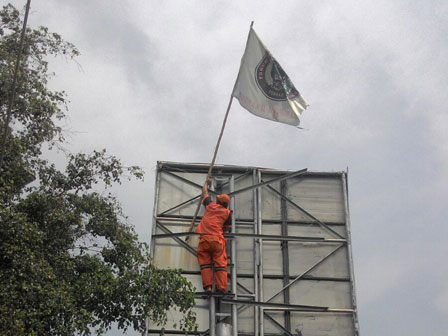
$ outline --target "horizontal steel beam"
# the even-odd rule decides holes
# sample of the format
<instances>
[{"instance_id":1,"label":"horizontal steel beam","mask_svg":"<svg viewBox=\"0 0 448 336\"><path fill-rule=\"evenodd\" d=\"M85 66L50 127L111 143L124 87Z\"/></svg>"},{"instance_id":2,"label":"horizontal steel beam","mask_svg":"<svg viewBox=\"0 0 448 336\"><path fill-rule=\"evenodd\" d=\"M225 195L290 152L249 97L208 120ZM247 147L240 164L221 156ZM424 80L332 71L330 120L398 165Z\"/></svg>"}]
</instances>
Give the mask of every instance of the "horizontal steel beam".
<instances>
[{"instance_id":1,"label":"horizontal steel beam","mask_svg":"<svg viewBox=\"0 0 448 336\"><path fill-rule=\"evenodd\" d=\"M346 282L350 282L351 279L348 277L324 277L308 276L304 276L299 280L304 281L321 281ZM283 275L263 274L263 279L268 279L279 280L283 279ZM255 274L244 273L238 273L238 278L243 279L253 279ZM187 275L200 275L200 271L182 270L180 274ZM289 278L291 280L295 279L298 275L290 275ZM251 292L244 287L243 289L249 292ZM237 294L240 295L242 294Z\"/></svg>"},{"instance_id":2,"label":"horizontal steel beam","mask_svg":"<svg viewBox=\"0 0 448 336\"><path fill-rule=\"evenodd\" d=\"M199 234L192 232L180 232L176 233L170 232L172 233L160 234L156 234L152 235L152 238L157 239L167 238L174 237L181 237L188 236L199 235Z\"/></svg>"},{"instance_id":3,"label":"horizontal steel beam","mask_svg":"<svg viewBox=\"0 0 448 336\"><path fill-rule=\"evenodd\" d=\"M155 217L159 220L174 221L191 221L194 216L182 215L173 215L175 214L168 215L160 214ZM288 220L288 225L306 226L313 225L320 225L316 221L312 220L308 221L293 221ZM242 218L238 218L236 221L237 224L242 225L246 225L253 224L253 219ZM263 219L263 225L280 225L282 221L271 219ZM337 222L320 222L323 223L327 226L345 226L345 223ZM201 218L201 216L197 216L197 220Z\"/></svg>"},{"instance_id":4,"label":"horizontal steel beam","mask_svg":"<svg viewBox=\"0 0 448 336\"><path fill-rule=\"evenodd\" d=\"M229 293L224 294L216 292L195 292L195 297L231 297L235 296L235 294Z\"/></svg>"},{"instance_id":5,"label":"horizontal steel beam","mask_svg":"<svg viewBox=\"0 0 448 336\"><path fill-rule=\"evenodd\" d=\"M264 234L238 233L231 234L225 234L224 236L229 238L236 237L246 237L266 240L267 241L289 241L304 242L311 243L309 242L324 243L346 243L346 239L335 239L320 237L295 236L281 235L268 235Z\"/></svg>"},{"instance_id":6,"label":"horizontal steel beam","mask_svg":"<svg viewBox=\"0 0 448 336\"><path fill-rule=\"evenodd\" d=\"M234 233L230 234L224 234L225 239L241 238L247 238L262 239L268 241L289 241L309 243L329 244L333 244L346 243L345 239L332 239L317 237L288 236L274 235L253 234L249 233L248 234L242 233ZM177 233L155 234L151 237L157 239L171 237L179 237L195 235L200 235L193 232L179 232Z\"/></svg>"},{"instance_id":7,"label":"horizontal steel beam","mask_svg":"<svg viewBox=\"0 0 448 336\"><path fill-rule=\"evenodd\" d=\"M174 335L184 335L186 334L185 331L177 330L168 330L164 329L163 333L165 334ZM161 329L148 329L147 332L148 335L152 334L157 335L161 335ZM188 335L204 335L204 332L198 331L188 331Z\"/></svg>"},{"instance_id":8,"label":"horizontal steel beam","mask_svg":"<svg viewBox=\"0 0 448 336\"><path fill-rule=\"evenodd\" d=\"M179 162L161 161L157 161L158 170L165 170L187 172L203 173L207 173L210 166L210 163L189 163ZM276 169L261 167L247 166L243 166L225 165L215 164L212 173L219 174L224 174L241 173L241 174L255 170L260 170L262 173L267 174L278 175L283 174L288 172ZM307 174L311 176L315 176L330 177L339 176L346 171L336 171L332 172L324 171L309 171Z\"/></svg>"},{"instance_id":9,"label":"horizontal steel beam","mask_svg":"<svg viewBox=\"0 0 448 336\"><path fill-rule=\"evenodd\" d=\"M313 311L313 313L318 314L344 314L350 315L354 313L355 311L354 309L340 308L328 308L327 310L323 311ZM296 308L287 308L289 307L283 308L278 308L272 307L274 308L267 308L263 310L270 311L293 311L299 313L304 313L309 314L309 312L295 309Z\"/></svg>"},{"instance_id":10,"label":"horizontal steel beam","mask_svg":"<svg viewBox=\"0 0 448 336\"><path fill-rule=\"evenodd\" d=\"M311 312L321 312L328 311L328 307L319 306L305 305L286 304L280 303L272 303L256 301L246 300L236 300L228 299L224 297L220 300L222 304L223 303L240 305L257 306L262 307L267 310L271 309L284 310L291 310Z\"/></svg>"},{"instance_id":11,"label":"horizontal steel beam","mask_svg":"<svg viewBox=\"0 0 448 336\"><path fill-rule=\"evenodd\" d=\"M347 277L328 277L308 276L302 276L301 281L323 281L344 282L349 282L351 278ZM263 274L263 279L266 279L279 280L283 279L283 275L265 274ZM242 279L253 279L254 275L253 274L243 273L238 273L238 277ZM295 279L298 275L289 275L288 279L292 280Z\"/></svg>"},{"instance_id":12,"label":"horizontal steel beam","mask_svg":"<svg viewBox=\"0 0 448 336\"><path fill-rule=\"evenodd\" d=\"M186 163L176 162L158 161L158 169L161 170L179 171L184 172L207 173L210 167L210 163ZM212 170L212 174L220 174L243 173L257 169L254 167L245 167L237 166L223 165L215 164Z\"/></svg>"}]
</instances>

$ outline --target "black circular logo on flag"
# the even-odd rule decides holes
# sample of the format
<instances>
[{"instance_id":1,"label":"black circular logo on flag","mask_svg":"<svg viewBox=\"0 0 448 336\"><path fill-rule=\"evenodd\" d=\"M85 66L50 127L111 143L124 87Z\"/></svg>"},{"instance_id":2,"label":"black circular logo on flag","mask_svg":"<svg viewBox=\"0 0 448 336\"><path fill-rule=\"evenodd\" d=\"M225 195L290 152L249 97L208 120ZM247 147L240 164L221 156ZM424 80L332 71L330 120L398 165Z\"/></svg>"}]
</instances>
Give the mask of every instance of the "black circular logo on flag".
<instances>
[{"instance_id":1,"label":"black circular logo on flag","mask_svg":"<svg viewBox=\"0 0 448 336\"><path fill-rule=\"evenodd\" d=\"M266 52L263 58L257 66L255 70L255 77L257 85L267 98L277 101L284 101L288 99L291 100L299 96L299 93L296 89L287 75L276 60L268 53Z\"/></svg>"}]
</instances>

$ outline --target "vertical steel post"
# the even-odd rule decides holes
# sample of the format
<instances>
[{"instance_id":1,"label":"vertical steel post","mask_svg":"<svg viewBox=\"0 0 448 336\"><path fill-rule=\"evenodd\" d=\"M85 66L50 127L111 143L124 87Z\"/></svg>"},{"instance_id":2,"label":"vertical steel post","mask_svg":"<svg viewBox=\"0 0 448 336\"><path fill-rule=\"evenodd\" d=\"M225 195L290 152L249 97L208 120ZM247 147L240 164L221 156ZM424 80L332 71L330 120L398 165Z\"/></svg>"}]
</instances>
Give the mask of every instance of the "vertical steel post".
<instances>
[{"instance_id":1,"label":"vertical steel post","mask_svg":"<svg viewBox=\"0 0 448 336\"><path fill-rule=\"evenodd\" d=\"M289 257L288 242L289 241L285 240L281 242L282 257L283 277L283 286L288 285L289 281ZM287 219L287 205L286 201L282 196L281 201L281 236L288 236ZM285 329L291 332L291 314L289 310L284 312L285 325ZM280 191L283 196L286 197L287 188L287 184L286 180L280 181ZM290 304L290 293L289 288L286 288L283 293L284 299L284 304Z\"/></svg>"},{"instance_id":2,"label":"vertical steel post","mask_svg":"<svg viewBox=\"0 0 448 336\"><path fill-rule=\"evenodd\" d=\"M151 225L152 225L151 229L152 233L151 237L155 234L156 230L156 221L158 205L160 188L161 163L159 161L157 164L155 183L155 193L153 207L153 217ZM150 254L151 258L154 258L154 248L155 248L153 239L151 239L150 244ZM148 332L150 320L147 316L145 323L146 331L141 335L148 336Z\"/></svg>"},{"instance_id":3,"label":"vertical steel post","mask_svg":"<svg viewBox=\"0 0 448 336\"><path fill-rule=\"evenodd\" d=\"M216 334L216 300L214 296L210 296L209 303L209 332L210 330L209 336L215 336ZM214 293L216 289L215 276L215 266L213 260L212 261L212 290ZM210 190L215 190L216 188L216 182L213 178L211 181Z\"/></svg>"},{"instance_id":4,"label":"vertical steel post","mask_svg":"<svg viewBox=\"0 0 448 336\"><path fill-rule=\"evenodd\" d=\"M354 270L352 250L351 240L350 219L348 197L348 172L344 172L341 176L342 180L342 185L344 200L344 207L346 230L346 236L348 253L350 276L351 290L353 314L352 316L355 330L355 336L359 336L359 323L357 313L356 290L354 274Z\"/></svg>"},{"instance_id":5,"label":"vertical steel post","mask_svg":"<svg viewBox=\"0 0 448 336\"><path fill-rule=\"evenodd\" d=\"M257 239L253 239L254 255L254 290L255 300L258 300L258 284L259 286L258 279L259 251L258 246L259 244ZM258 192L255 187L253 190L253 212L254 220L253 233L258 235L258 216L259 218L258 209L259 208L258 201ZM254 305L254 335L259 336L259 307ZM257 175L257 170L253 168L253 185L256 185L258 180Z\"/></svg>"},{"instance_id":6,"label":"vertical steel post","mask_svg":"<svg viewBox=\"0 0 448 336\"><path fill-rule=\"evenodd\" d=\"M234 299L237 300L237 262L236 243L237 243L236 239L231 239L231 261L233 265L231 275L231 291L234 296ZM232 332L233 336L238 336L237 310L237 306L233 303L231 307L232 321ZM232 219L232 227L231 232L234 233L236 232L235 204L235 200L233 196L230 201L230 208L233 212ZM234 192L234 183L235 181L233 173L230 180L230 192Z\"/></svg>"},{"instance_id":7,"label":"vertical steel post","mask_svg":"<svg viewBox=\"0 0 448 336\"><path fill-rule=\"evenodd\" d=\"M258 238L259 262L258 266L259 286L259 293L258 302L264 302L263 287L263 240ZM260 186L257 190L257 200L258 206L257 213L258 211L257 222L257 226L258 234L262 234L262 219L261 198L261 194L262 190ZM260 307L259 312L259 332L260 336L264 336L264 312L263 307ZM261 175L261 171L258 170L258 183L261 183L262 179Z\"/></svg>"},{"instance_id":8,"label":"vertical steel post","mask_svg":"<svg viewBox=\"0 0 448 336\"><path fill-rule=\"evenodd\" d=\"M209 335L211 336L215 336L216 326L216 316L215 312L216 308L215 303L215 298L214 296L210 296L209 303Z\"/></svg>"},{"instance_id":9,"label":"vertical steel post","mask_svg":"<svg viewBox=\"0 0 448 336\"><path fill-rule=\"evenodd\" d=\"M153 206L153 215L151 231L152 231L152 235L154 235L156 230L156 219L158 216L158 212L157 214L158 209L159 197L160 190L161 170L161 163L158 163L157 166L155 184L155 196ZM151 239L150 246L150 253L151 257L154 257L154 245L152 240Z\"/></svg>"}]
</instances>

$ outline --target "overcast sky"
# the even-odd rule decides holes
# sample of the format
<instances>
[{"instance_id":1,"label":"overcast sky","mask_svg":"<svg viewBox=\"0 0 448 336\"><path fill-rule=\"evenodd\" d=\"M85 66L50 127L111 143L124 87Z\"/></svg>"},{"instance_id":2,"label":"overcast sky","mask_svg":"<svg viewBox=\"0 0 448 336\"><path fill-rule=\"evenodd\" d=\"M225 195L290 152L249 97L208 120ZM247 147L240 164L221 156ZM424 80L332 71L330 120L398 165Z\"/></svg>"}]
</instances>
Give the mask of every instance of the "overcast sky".
<instances>
[{"instance_id":1,"label":"overcast sky","mask_svg":"<svg viewBox=\"0 0 448 336\"><path fill-rule=\"evenodd\" d=\"M143 166L147 172L145 183L127 183L116 189L127 214L142 239L149 242L156 161L210 162L244 49L250 22L255 20L254 29L311 106L302 114L301 123L308 131L254 117L234 101L216 163L298 170L302 169L332 171L349 170L349 190L355 274L361 334L365 336L388 335L401 336L446 335L448 328L448 225L447 221L448 157L447 97L448 79L448 1L392 1L388 0L356 1L142 1L32 0L29 26L45 25L76 45L81 53L76 63L64 60L50 60L56 75L50 86L66 91L71 102L65 128L69 130L67 148L74 152L105 148L122 159L125 164ZM12 1L16 7L22 7L26 1Z\"/></svg>"}]
</instances>

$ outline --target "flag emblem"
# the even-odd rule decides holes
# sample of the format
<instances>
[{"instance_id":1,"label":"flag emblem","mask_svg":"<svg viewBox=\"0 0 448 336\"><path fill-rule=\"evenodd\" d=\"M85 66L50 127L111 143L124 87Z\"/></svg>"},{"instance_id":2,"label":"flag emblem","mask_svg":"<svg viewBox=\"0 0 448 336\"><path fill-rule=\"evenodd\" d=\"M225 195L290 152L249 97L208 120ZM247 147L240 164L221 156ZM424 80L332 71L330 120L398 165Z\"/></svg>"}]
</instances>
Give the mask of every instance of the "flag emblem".
<instances>
[{"instance_id":1,"label":"flag emblem","mask_svg":"<svg viewBox=\"0 0 448 336\"><path fill-rule=\"evenodd\" d=\"M300 95L299 93L285 72L277 61L267 52L266 52L263 58L257 66L255 70L255 79L258 86L266 97L276 101L284 101L288 99L293 99Z\"/></svg>"},{"instance_id":2,"label":"flag emblem","mask_svg":"<svg viewBox=\"0 0 448 336\"><path fill-rule=\"evenodd\" d=\"M232 96L239 100L240 105L254 115L267 119L295 126L299 126L300 122L299 117L302 111L307 108L307 104L283 69L260 40L253 29L251 27L245 51L243 55L237 79L232 94Z\"/></svg>"}]
</instances>

